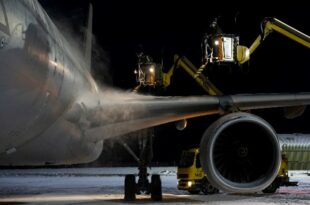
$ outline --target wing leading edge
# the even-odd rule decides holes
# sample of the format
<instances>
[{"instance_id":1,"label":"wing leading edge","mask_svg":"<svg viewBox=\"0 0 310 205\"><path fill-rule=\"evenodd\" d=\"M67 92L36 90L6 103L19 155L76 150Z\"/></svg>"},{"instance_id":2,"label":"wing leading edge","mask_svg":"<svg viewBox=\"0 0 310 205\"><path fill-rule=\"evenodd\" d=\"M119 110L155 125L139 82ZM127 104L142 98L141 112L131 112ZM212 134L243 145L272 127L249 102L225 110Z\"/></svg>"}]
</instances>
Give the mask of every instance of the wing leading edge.
<instances>
[{"instance_id":1,"label":"wing leading edge","mask_svg":"<svg viewBox=\"0 0 310 205\"><path fill-rule=\"evenodd\" d=\"M202 116L222 113L236 111L243 111L257 109L297 106L310 104L310 93L297 93L295 94L254 94L222 96L218 97L214 96L188 97L164 97L144 98L132 100L124 100L116 102L111 101L110 103L102 105L100 109L95 111L93 115L97 119L95 120L103 123L96 123L98 126L93 126L86 130L85 133L87 137L94 141L98 141L106 138L118 136L135 131L146 128L184 119L187 119Z\"/></svg>"}]
</instances>

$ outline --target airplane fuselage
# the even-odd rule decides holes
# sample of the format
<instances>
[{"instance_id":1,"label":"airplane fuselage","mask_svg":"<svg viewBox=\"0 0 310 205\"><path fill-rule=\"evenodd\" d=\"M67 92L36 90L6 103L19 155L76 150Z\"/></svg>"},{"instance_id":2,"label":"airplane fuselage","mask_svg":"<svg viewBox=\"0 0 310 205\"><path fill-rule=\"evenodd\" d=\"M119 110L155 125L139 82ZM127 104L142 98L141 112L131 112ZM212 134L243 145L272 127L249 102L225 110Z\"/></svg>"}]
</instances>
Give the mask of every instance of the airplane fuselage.
<instances>
[{"instance_id":1,"label":"airplane fuselage","mask_svg":"<svg viewBox=\"0 0 310 205\"><path fill-rule=\"evenodd\" d=\"M83 138L79 127L67 121L63 116L74 104L79 96L85 93L98 93L96 84L91 76L83 57L69 45L37 1L27 0L22 1L16 0L0 0L0 60L1 64L0 75L0 123L0 164L17 164L25 165L29 164L64 163L74 163L91 161L100 154L102 147L102 142L88 144Z\"/></svg>"}]
</instances>

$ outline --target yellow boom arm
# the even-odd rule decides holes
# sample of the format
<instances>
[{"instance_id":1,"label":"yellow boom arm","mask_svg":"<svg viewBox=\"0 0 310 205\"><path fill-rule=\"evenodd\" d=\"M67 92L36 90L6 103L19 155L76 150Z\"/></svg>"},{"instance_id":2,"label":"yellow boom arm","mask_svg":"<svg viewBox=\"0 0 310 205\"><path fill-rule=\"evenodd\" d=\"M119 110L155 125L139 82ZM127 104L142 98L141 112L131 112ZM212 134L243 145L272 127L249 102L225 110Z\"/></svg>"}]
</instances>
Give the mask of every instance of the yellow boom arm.
<instances>
[{"instance_id":1,"label":"yellow boom arm","mask_svg":"<svg viewBox=\"0 0 310 205\"><path fill-rule=\"evenodd\" d=\"M310 37L307 35L290 26L279 20L275 18L266 18L263 23L262 34L258 36L249 49L250 55L251 55L266 37L273 31L275 31L307 47L308 48L310 48ZM249 60L247 59L246 59L242 61L239 63L242 64Z\"/></svg>"},{"instance_id":2,"label":"yellow boom arm","mask_svg":"<svg viewBox=\"0 0 310 205\"><path fill-rule=\"evenodd\" d=\"M202 65L201 67L197 69L185 56L181 57L175 54L174 59L174 64L170 70L166 73L163 72L162 75L163 81L163 85L164 87L168 87L170 85L170 81L171 77L173 74L175 69L180 67L184 69L209 95L222 95L222 92L216 88L216 87L206 76L202 74L202 72L206 66L207 65Z\"/></svg>"}]
</instances>

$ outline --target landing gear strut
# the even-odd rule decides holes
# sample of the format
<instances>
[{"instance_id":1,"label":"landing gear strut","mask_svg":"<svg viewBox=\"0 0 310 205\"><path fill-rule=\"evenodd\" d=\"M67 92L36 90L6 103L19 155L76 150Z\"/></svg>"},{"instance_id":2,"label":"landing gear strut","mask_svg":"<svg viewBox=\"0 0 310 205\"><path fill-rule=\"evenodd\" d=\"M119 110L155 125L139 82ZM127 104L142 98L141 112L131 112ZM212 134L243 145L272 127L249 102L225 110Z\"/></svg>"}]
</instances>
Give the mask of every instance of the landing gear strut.
<instances>
[{"instance_id":1,"label":"landing gear strut","mask_svg":"<svg viewBox=\"0 0 310 205\"><path fill-rule=\"evenodd\" d=\"M136 182L135 175L125 175L125 184L124 188L125 194L124 199L127 201L132 201L136 199L136 195L144 194L148 195L151 194L151 199L155 201L162 201L162 189L160 175L153 174L151 178L151 183L149 180L148 175L147 168L151 161L153 157L152 143L153 133L153 129L145 130L147 134L146 137L139 137L139 142L140 156L139 158L125 142L121 142L125 149L135 158L139 165L137 170L139 170L137 184Z\"/></svg>"}]
</instances>

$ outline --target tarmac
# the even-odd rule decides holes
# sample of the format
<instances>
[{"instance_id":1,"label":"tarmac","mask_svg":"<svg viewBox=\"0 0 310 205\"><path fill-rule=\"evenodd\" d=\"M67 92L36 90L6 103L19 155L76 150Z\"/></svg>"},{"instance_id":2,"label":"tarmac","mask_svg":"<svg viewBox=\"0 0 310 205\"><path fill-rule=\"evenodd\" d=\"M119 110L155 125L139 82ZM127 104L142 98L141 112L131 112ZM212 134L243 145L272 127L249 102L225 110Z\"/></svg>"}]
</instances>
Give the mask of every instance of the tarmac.
<instances>
[{"instance_id":1,"label":"tarmac","mask_svg":"<svg viewBox=\"0 0 310 205\"><path fill-rule=\"evenodd\" d=\"M266 194L260 193L243 195L239 194L230 194L221 192L213 195L191 195L184 191L177 190L176 167L161 167L153 168L148 172L162 175L161 176L163 191L163 201L159 202L152 201L148 195L138 195L136 201L132 202L127 202L123 200L123 192L124 176L127 174L137 174L137 168L79 168L57 169L4 169L0 170L0 204L172 204L230 204L234 205L241 204L260 204L264 205L277 204L310 204L310 177L307 171L290 172L291 180L298 181L298 187L282 187L274 194Z\"/></svg>"}]
</instances>

